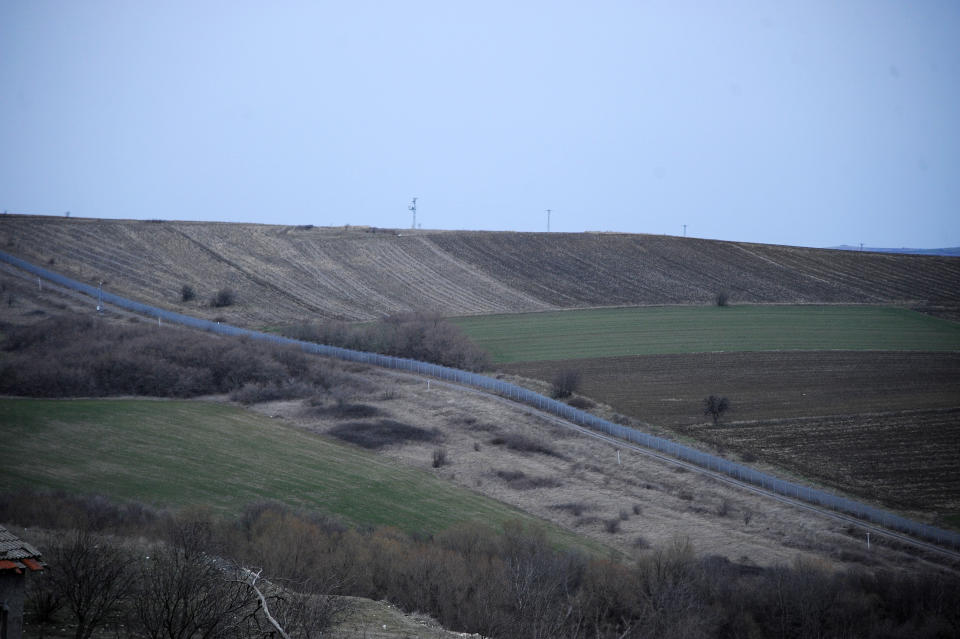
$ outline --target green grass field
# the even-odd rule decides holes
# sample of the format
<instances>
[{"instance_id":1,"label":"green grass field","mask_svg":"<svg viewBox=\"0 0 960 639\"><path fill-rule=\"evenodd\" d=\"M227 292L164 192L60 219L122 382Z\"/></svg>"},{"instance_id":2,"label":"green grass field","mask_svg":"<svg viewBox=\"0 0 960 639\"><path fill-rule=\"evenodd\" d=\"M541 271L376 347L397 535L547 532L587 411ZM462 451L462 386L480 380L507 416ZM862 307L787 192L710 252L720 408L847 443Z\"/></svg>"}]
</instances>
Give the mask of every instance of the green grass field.
<instances>
[{"instance_id":1,"label":"green grass field","mask_svg":"<svg viewBox=\"0 0 960 639\"><path fill-rule=\"evenodd\" d=\"M171 506L208 505L221 512L234 514L251 501L268 498L337 515L355 524L396 526L402 530L435 533L463 520L498 524L512 519L541 522L511 507L460 488L430 475L356 448L285 426L281 422L229 405L199 402L135 400L57 400L1 399L0 404L0 433L6 455L0 468L0 490L28 486L101 494L116 498ZM562 543L583 546L596 545L545 524L550 535Z\"/></svg>"},{"instance_id":2,"label":"green grass field","mask_svg":"<svg viewBox=\"0 0 960 639\"><path fill-rule=\"evenodd\" d=\"M647 307L581 310L458 318L453 320L498 363L657 354L729 351L803 350L893 350L948 351L960 350L960 324L905 309L864 306L745 306Z\"/></svg>"}]
</instances>

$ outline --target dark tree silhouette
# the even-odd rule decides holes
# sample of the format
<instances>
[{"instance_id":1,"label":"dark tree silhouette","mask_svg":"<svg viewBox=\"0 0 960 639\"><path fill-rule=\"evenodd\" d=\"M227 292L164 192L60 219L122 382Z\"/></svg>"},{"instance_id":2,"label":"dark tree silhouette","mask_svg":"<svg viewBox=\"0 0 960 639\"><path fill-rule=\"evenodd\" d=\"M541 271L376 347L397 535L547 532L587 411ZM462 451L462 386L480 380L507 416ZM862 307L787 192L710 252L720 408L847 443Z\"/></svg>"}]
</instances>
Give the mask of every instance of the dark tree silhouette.
<instances>
[{"instance_id":1,"label":"dark tree silhouette","mask_svg":"<svg viewBox=\"0 0 960 639\"><path fill-rule=\"evenodd\" d=\"M551 393L553 398L559 399L568 397L574 392L578 390L580 383L580 374L579 370L573 369L564 369L557 372L553 377Z\"/></svg>"},{"instance_id":2,"label":"dark tree silhouette","mask_svg":"<svg viewBox=\"0 0 960 639\"><path fill-rule=\"evenodd\" d=\"M730 409L730 403L727 397L711 395L704 400L704 414L712 417L714 425L718 425L721 415Z\"/></svg>"}]
</instances>

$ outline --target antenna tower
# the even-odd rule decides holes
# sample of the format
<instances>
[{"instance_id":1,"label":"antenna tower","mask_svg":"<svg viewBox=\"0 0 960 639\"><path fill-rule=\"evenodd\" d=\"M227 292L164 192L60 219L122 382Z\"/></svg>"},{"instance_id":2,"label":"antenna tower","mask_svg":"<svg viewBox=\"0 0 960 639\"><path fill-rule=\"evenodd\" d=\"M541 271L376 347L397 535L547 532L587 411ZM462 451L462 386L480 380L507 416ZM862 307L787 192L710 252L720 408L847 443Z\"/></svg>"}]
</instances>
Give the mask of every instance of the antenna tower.
<instances>
[{"instance_id":1,"label":"antenna tower","mask_svg":"<svg viewBox=\"0 0 960 639\"><path fill-rule=\"evenodd\" d=\"M411 229L416 229L416 202L418 198L414 197L412 200L412 205L408 206L408 210L412 211L412 222Z\"/></svg>"},{"instance_id":2,"label":"antenna tower","mask_svg":"<svg viewBox=\"0 0 960 639\"><path fill-rule=\"evenodd\" d=\"M547 215L547 232L550 232L550 221L551 209L546 209Z\"/></svg>"}]
</instances>

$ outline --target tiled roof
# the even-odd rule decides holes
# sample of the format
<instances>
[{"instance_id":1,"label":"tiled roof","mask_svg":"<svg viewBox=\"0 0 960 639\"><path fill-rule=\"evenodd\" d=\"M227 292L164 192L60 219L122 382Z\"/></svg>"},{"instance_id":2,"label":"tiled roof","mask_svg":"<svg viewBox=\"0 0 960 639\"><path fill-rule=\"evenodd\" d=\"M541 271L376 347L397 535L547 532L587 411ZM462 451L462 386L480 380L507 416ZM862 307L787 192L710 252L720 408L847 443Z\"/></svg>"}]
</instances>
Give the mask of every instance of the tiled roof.
<instances>
[{"instance_id":1,"label":"tiled roof","mask_svg":"<svg viewBox=\"0 0 960 639\"><path fill-rule=\"evenodd\" d=\"M36 571L42 570L46 565L41 558L41 553L35 547L12 534L4 527L0 525L0 572L10 570L20 573L25 569Z\"/></svg>"}]
</instances>

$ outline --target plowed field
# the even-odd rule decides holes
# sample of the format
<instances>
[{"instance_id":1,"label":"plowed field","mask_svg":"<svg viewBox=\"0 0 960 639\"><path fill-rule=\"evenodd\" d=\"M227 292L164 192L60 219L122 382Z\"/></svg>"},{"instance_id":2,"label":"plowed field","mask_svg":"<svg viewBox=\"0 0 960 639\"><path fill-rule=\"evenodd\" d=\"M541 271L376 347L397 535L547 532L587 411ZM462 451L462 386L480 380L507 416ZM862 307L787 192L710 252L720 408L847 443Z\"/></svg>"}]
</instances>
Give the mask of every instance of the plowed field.
<instances>
[{"instance_id":1,"label":"plowed field","mask_svg":"<svg viewBox=\"0 0 960 639\"><path fill-rule=\"evenodd\" d=\"M772 464L790 472L895 508L915 509L944 514L960 511L960 409L960 353L856 352L768 352L663 355L504 364L503 370L548 381L558 368L574 368L582 371L581 393L611 405L616 411ZM733 407L717 428L703 414L703 400L709 394L727 395Z\"/></svg>"},{"instance_id":2,"label":"plowed field","mask_svg":"<svg viewBox=\"0 0 960 639\"><path fill-rule=\"evenodd\" d=\"M389 231L192 222L112 220L0 215L0 249L92 284L104 280L106 289L153 305L251 326L296 322L316 316L365 321L402 311L432 311L447 315L514 313L566 308L667 304L706 304L720 290L729 291L733 303L887 303L934 308L950 314L960 308L960 258L851 252L642 235ZM205 305L214 292L226 286L237 292L235 306L212 310ZM199 298L186 304L179 300L182 285L192 286Z\"/></svg>"},{"instance_id":3,"label":"plowed field","mask_svg":"<svg viewBox=\"0 0 960 639\"><path fill-rule=\"evenodd\" d=\"M583 233L575 234L466 232L431 235L430 242L514 288L561 307L697 303L709 302L721 289L730 292L733 302L874 303L892 300L951 301L954 305L960 298L960 259L902 260L902 255L842 251L644 235Z\"/></svg>"}]
</instances>

